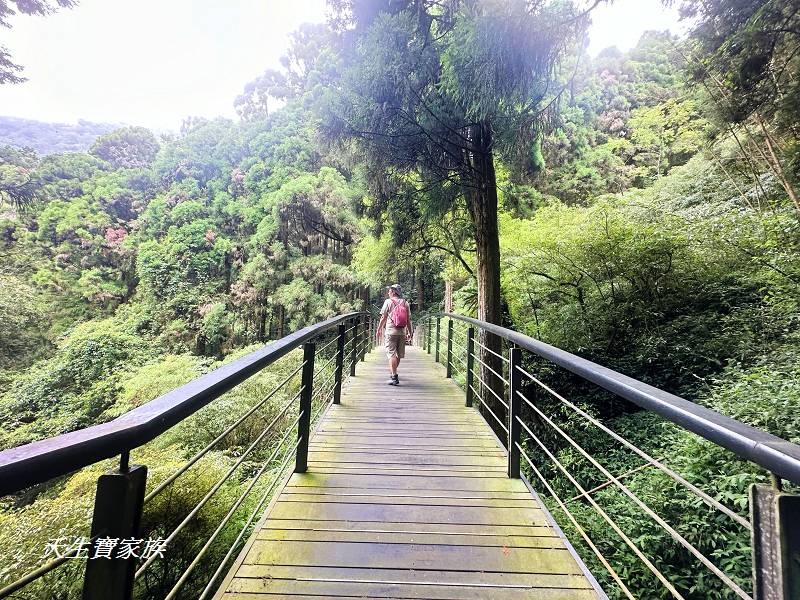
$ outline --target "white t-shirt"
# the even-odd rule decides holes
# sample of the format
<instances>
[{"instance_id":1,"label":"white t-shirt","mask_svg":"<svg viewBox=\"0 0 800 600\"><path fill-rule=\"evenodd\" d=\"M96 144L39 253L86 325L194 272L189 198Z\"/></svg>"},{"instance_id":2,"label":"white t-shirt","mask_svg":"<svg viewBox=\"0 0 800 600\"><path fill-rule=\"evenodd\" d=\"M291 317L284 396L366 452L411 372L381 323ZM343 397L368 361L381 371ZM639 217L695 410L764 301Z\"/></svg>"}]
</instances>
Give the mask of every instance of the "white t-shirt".
<instances>
[{"instance_id":1,"label":"white t-shirt","mask_svg":"<svg viewBox=\"0 0 800 600\"><path fill-rule=\"evenodd\" d=\"M386 335L401 335L405 336L406 327L398 328L393 326L391 318L391 313L394 309L395 305L405 304L408 313L409 323L411 317L410 308L406 300L399 298L387 298L382 307L380 312L381 316L387 313L386 326Z\"/></svg>"}]
</instances>

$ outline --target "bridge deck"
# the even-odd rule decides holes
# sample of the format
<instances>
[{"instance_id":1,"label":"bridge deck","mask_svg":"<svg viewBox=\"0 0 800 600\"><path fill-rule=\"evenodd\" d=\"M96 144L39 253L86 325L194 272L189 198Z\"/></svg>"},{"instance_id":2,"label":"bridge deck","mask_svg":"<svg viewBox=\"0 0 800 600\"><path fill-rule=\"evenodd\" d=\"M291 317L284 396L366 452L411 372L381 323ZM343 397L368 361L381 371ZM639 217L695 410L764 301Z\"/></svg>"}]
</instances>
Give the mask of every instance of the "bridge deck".
<instances>
[{"instance_id":1,"label":"bridge deck","mask_svg":"<svg viewBox=\"0 0 800 600\"><path fill-rule=\"evenodd\" d=\"M293 474L272 504L220 589L217 599L246 600L281 598L380 598L493 599L585 600L599 598L584 572L523 482L506 478L506 455L477 411L465 407L463 392L443 377L442 369L418 349L410 348L400 368L401 387L388 386L384 354L374 351L358 368L358 377L350 380L340 405L330 408L310 442L309 473Z\"/></svg>"}]
</instances>

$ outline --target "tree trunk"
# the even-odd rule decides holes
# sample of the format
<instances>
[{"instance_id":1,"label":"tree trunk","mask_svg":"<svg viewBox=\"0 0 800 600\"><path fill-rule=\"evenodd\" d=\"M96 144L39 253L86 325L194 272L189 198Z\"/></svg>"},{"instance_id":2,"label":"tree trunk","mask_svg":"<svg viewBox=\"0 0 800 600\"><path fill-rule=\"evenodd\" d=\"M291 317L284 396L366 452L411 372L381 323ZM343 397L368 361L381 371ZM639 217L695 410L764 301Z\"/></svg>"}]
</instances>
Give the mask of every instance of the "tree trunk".
<instances>
[{"instance_id":1,"label":"tree trunk","mask_svg":"<svg viewBox=\"0 0 800 600\"><path fill-rule=\"evenodd\" d=\"M425 307L425 302L424 285L423 278L425 269L421 268L419 277L417 277L416 293L417 297L417 306L416 311L419 313L423 311Z\"/></svg>"},{"instance_id":2,"label":"tree trunk","mask_svg":"<svg viewBox=\"0 0 800 600\"><path fill-rule=\"evenodd\" d=\"M765 142L772 160L772 169L778 178L787 194L793 202L800 217L800 199L787 177L782 164L776 153L771 136L764 122L756 112L756 119L765 137Z\"/></svg>"},{"instance_id":3,"label":"tree trunk","mask_svg":"<svg viewBox=\"0 0 800 600\"><path fill-rule=\"evenodd\" d=\"M453 312L453 282L449 280L445 282L445 288L444 311L447 312Z\"/></svg>"},{"instance_id":4,"label":"tree trunk","mask_svg":"<svg viewBox=\"0 0 800 600\"><path fill-rule=\"evenodd\" d=\"M366 311L370 311L370 303L371 299L370 294L370 288L367 284L362 290L362 302L363 306L362 310Z\"/></svg>"},{"instance_id":5,"label":"tree trunk","mask_svg":"<svg viewBox=\"0 0 800 600\"><path fill-rule=\"evenodd\" d=\"M476 271L478 291L478 319L494 324L501 324L502 315L500 277L500 255L498 221L498 203L495 171L493 161L491 125L485 121L469 127L469 137L472 144L472 151L468 159L471 170L465 183L468 208L473 222L477 262ZM486 348L480 348L480 381L476 382L480 386L481 396L500 421L507 423L506 408L496 399L505 397L505 385L492 371L503 372L501 359L492 352L502 355L502 339L481 329L478 340ZM486 414L486 420L502 440L508 436L500 427L496 419Z\"/></svg>"},{"instance_id":6,"label":"tree trunk","mask_svg":"<svg viewBox=\"0 0 800 600\"><path fill-rule=\"evenodd\" d=\"M277 331L276 333L277 339L281 339L286 335L285 330L285 308L281 305L276 305L277 319Z\"/></svg>"},{"instance_id":7,"label":"tree trunk","mask_svg":"<svg viewBox=\"0 0 800 600\"><path fill-rule=\"evenodd\" d=\"M260 342L264 342L267 335L267 317L268 313L266 299L264 299L257 308L257 340Z\"/></svg>"}]
</instances>

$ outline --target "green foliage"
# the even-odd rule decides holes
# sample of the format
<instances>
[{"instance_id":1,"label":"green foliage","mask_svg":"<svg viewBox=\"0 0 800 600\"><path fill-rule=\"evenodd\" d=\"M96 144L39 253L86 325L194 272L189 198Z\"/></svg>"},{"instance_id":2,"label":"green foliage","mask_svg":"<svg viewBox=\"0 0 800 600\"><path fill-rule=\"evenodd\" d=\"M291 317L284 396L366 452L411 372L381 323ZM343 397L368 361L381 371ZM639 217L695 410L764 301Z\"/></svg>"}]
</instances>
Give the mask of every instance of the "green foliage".
<instances>
[{"instance_id":1,"label":"green foliage","mask_svg":"<svg viewBox=\"0 0 800 600\"><path fill-rule=\"evenodd\" d=\"M0 201L22 208L26 207L34 202L36 188L31 173L38 163L38 157L33 149L27 148L19 149L12 146L1 146L0 151Z\"/></svg>"},{"instance_id":2,"label":"green foliage","mask_svg":"<svg viewBox=\"0 0 800 600\"><path fill-rule=\"evenodd\" d=\"M195 356L186 354L182 355L163 355L153 362L149 362L138 367L129 368L121 382L114 404L104 411L99 419L104 420L116 417L178 387L195 379L205 371L207 364L201 359Z\"/></svg>"},{"instance_id":3,"label":"green foliage","mask_svg":"<svg viewBox=\"0 0 800 600\"><path fill-rule=\"evenodd\" d=\"M0 274L0 337L4 342L0 347L0 370L16 366L24 366L24 361L28 356L40 354L47 349L47 341L37 321L39 315L43 310L43 299L34 287L17 276Z\"/></svg>"},{"instance_id":4,"label":"green foliage","mask_svg":"<svg viewBox=\"0 0 800 600\"><path fill-rule=\"evenodd\" d=\"M387 278L386 266L395 261L394 253L395 249L390 234L386 231L379 239L371 236L362 238L354 253L353 260L353 267L358 275L370 284L377 287L383 285Z\"/></svg>"},{"instance_id":5,"label":"green foliage","mask_svg":"<svg viewBox=\"0 0 800 600\"><path fill-rule=\"evenodd\" d=\"M75 124L69 123L50 123L14 117L0 116L0 139L6 140L9 144L18 148L31 148L41 155L86 151L98 137L115 129L115 125L100 123L95 123L81 119Z\"/></svg>"},{"instance_id":6,"label":"green foliage","mask_svg":"<svg viewBox=\"0 0 800 600\"><path fill-rule=\"evenodd\" d=\"M641 165L638 176L645 180L660 176L671 168L683 164L692 156L702 149L703 141L703 120L700 116L694 102L689 100L670 99L665 102L651 107L644 107L634 110L629 121L632 132L631 137L637 148L637 153L634 160Z\"/></svg>"},{"instance_id":7,"label":"green foliage","mask_svg":"<svg viewBox=\"0 0 800 600\"><path fill-rule=\"evenodd\" d=\"M108 319L103 321L92 321L79 325L64 338L54 356L37 363L15 381L15 385L0 399L0 408L4 425L0 446L7 447L76 429L93 423L112 404L120 386L125 367L145 362L148 354L147 346L143 340L112 320Z\"/></svg>"},{"instance_id":8,"label":"green foliage","mask_svg":"<svg viewBox=\"0 0 800 600\"><path fill-rule=\"evenodd\" d=\"M667 173L671 167L683 164L704 145L703 134L707 125L697 107L705 101L698 90L685 87L679 64L682 59L676 50L677 40L665 33L646 32L631 52L623 54L613 48L603 51L594 60L579 62L572 81L567 82L571 91L569 101L564 100L553 129L544 138L542 144L545 168L538 173L534 181L540 191L568 203L583 202L602 194L623 192L631 186L646 187L656 178Z\"/></svg>"},{"instance_id":9,"label":"green foliage","mask_svg":"<svg viewBox=\"0 0 800 600\"><path fill-rule=\"evenodd\" d=\"M89 151L93 155L110 163L115 169L138 168L148 167L152 163L159 148L159 145L154 135L148 129L141 127L124 127L116 130L102 136L95 141Z\"/></svg>"},{"instance_id":10,"label":"green foliage","mask_svg":"<svg viewBox=\"0 0 800 600\"><path fill-rule=\"evenodd\" d=\"M800 442L800 421L789 417L800 414L800 359L797 335L793 332L784 343L768 354L758 357L753 364L746 366L740 362L733 362L718 376L712 381L709 392L703 402L715 410L741 421L795 443Z\"/></svg>"}]
</instances>

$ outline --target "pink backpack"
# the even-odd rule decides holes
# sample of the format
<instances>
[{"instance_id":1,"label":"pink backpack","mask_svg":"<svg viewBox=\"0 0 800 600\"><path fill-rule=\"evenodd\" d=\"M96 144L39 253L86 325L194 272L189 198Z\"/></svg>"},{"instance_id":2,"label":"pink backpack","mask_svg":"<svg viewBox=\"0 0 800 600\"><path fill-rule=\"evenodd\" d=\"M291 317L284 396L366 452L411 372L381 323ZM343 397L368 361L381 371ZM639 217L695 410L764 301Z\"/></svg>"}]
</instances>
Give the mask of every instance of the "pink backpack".
<instances>
[{"instance_id":1,"label":"pink backpack","mask_svg":"<svg viewBox=\"0 0 800 600\"><path fill-rule=\"evenodd\" d=\"M395 328L405 328L408 324L408 309L405 301L396 302L392 299L393 309L390 316L392 324Z\"/></svg>"}]
</instances>

